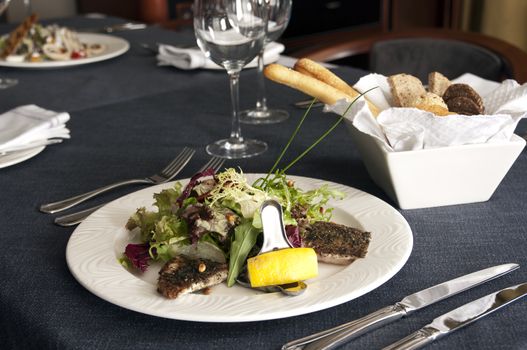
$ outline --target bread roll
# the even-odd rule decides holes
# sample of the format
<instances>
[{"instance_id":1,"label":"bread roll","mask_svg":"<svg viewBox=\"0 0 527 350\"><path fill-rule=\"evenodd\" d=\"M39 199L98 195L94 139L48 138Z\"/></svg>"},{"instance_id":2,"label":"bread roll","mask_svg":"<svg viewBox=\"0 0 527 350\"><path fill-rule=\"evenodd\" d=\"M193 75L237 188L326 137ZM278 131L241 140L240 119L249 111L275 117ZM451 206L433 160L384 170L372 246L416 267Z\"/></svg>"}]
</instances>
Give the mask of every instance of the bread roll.
<instances>
[{"instance_id":1,"label":"bread roll","mask_svg":"<svg viewBox=\"0 0 527 350\"><path fill-rule=\"evenodd\" d=\"M427 93L421 81L417 78L409 74L403 73L389 76L387 80L390 86L392 97L393 102L395 107L412 107L415 105L415 101L421 96L423 96Z\"/></svg>"},{"instance_id":2,"label":"bread roll","mask_svg":"<svg viewBox=\"0 0 527 350\"><path fill-rule=\"evenodd\" d=\"M451 81L442 74L438 72L431 72L428 76L428 87L430 92L437 94L437 95L442 97L447 88L451 85Z\"/></svg>"}]
</instances>

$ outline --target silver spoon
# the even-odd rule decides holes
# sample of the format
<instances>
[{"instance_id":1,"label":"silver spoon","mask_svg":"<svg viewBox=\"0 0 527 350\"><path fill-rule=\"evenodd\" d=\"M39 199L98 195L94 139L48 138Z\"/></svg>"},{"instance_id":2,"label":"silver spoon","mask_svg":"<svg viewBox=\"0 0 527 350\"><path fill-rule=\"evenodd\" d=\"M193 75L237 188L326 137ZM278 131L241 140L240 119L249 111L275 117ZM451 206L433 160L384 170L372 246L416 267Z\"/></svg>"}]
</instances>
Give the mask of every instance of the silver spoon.
<instances>
[{"instance_id":1,"label":"silver spoon","mask_svg":"<svg viewBox=\"0 0 527 350\"><path fill-rule=\"evenodd\" d=\"M269 252L274 250L293 247L289 241L286 234L282 218L283 214L281 205L276 200L267 200L262 205L260 211L263 229L263 242L261 250L258 254ZM308 286L302 281L281 285L252 288L249 281L246 269L237 277L237 282L242 286L267 292L282 292L282 293L290 296L294 296L302 294Z\"/></svg>"},{"instance_id":2,"label":"silver spoon","mask_svg":"<svg viewBox=\"0 0 527 350\"><path fill-rule=\"evenodd\" d=\"M246 270L241 273L238 277L236 281L242 286L248 288L258 290L267 293L273 293L280 292L286 295L291 296L297 296L301 294L305 291L307 287L306 283L300 281L281 285L277 285L261 287L251 287L251 285L246 274Z\"/></svg>"}]
</instances>

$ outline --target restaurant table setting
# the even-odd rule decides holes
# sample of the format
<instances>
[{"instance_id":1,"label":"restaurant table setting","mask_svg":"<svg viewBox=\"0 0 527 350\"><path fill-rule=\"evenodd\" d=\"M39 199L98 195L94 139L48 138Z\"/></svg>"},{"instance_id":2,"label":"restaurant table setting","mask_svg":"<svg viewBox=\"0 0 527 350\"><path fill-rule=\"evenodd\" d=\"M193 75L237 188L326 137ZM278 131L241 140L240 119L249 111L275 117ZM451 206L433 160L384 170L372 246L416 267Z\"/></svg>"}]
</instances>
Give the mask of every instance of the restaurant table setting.
<instances>
[{"instance_id":1,"label":"restaurant table setting","mask_svg":"<svg viewBox=\"0 0 527 350\"><path fill-rule=\"evenodd\" d=\"M383 152L374 149L365 154L365 145L374 145L352 130L351 120L336 124L345 111L318 108L302 109L294 106L307 96L286 86L267 81L266 96L273 106L285 110L290 117L275 124L243 124L244 141L251 138L265 143L267 148L254 157L234 158L228 153L219 161L207 146L226 136L234 123L227 74L199 60L200 64L180 67L159 65L159 56L144 47L159 45L159 55L166 54L175 47L186 53L197 42L193 30L169 31L152 25L116 31L108 35L126 44L118 54L84 64L32 68L0 65L0 77L17 79L19 84L0 91L0 195L2 285L0 289L1 348L174 349L328 349L337 346L344 349L410 348L428 344L430 349L527 349L526 295L527 156L521 136L527 132L526 121L517 116L507 135L519 145L504 156L485 149L478 151L478 162L470 161L459 144L456 166L470 163L470 174L456 173L456 168L443 168L446 177L464 177L465 183L480 181L500 158L509 157L488 197L461 201L456 186L434 191L434 181L427 179L412 180L418 189L407 203L408 184L402 193L391 165L379 171ZM157 269L142 273L126 269L117 261L130 240L125 224L139 206L151 206L154 194L173 185L172 179L186 183L196 173L210 167L214 169L237 168L252 181L269 172L294 134L279 166L292 161L332 127L332 132L286 171L289 178L301 188L313 189L325 184L346 194L342 200L332 200L333 220L359 226L373 234L367 255L347 266L319 264L319 277L306 281L307 290L295 296L257 291L239 286L217 285L207 294L195 293L168 300L156 291ZM166 181L157 178L148 183L119 186L55 213L42 206L128 179L151 179L161 173ZM256 68L239 70L239 108L251 109L258 97L252 86L259 76ZM125 19L78 17L52 21L77 30L101 28L123 24ZM94 207L98 208L77 226L61 227L53 222L59 216ZM331 70L352 86L371 72L334 65ZM522 92L504 112L525 111ZM284 46L278 45L271 60L288 65L296 60L280 56ZM429 150L396 151L402 159L413 152L426 155ZM351 111L356 117L366 103L358 101ZM1 25L0 33L9 33L15 25ZM415 164L403 173L406 177L419 168ZM448 202L437 202L436 194ZM266 48L276 49L272 42Z\"/></svg>"}]
</instances>

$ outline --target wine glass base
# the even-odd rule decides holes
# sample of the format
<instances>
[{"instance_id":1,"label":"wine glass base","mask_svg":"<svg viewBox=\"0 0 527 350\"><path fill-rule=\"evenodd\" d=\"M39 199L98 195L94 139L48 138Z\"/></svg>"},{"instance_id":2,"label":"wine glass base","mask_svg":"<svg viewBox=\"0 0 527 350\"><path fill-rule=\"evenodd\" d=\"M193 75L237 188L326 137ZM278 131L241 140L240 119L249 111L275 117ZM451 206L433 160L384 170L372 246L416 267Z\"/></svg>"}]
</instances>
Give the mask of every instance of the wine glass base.
<instances>
[{"instance_id":1,"label":"wine glass base","mask_svg":"<svg viewBox=\"0 0 527 350\"><path fill-rule=\"evenodd\" d=\"M206 152L210 155L230 159L236 159L247 158L259 155L263 153L267 150L267 145L265 142L252 139L244 139L242 143L232 139L222 139L206 146Z\"/></svg>"},{"instance_id":2,"label":"wine glass base","mask_svg":"<svg viewBox=\"0 0 527 350\"><path fill-rule=\"evenodd\" d=\"M289 118L289 114L287 111L279 109L253 109L249 110L245 110L240 112L240 122L247 124L270 124L279 123L284 121Z\"/></svg>"}]
</instances>

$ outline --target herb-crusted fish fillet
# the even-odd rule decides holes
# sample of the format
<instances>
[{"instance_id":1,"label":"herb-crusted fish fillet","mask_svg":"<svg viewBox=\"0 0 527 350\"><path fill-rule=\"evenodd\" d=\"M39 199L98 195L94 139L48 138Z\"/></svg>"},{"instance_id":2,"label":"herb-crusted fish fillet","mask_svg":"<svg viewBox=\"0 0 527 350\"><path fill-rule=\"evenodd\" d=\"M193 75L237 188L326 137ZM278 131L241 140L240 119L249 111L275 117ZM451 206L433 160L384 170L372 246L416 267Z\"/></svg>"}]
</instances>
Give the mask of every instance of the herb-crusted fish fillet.
<instances>
[{"instance_id":1,"label":"herb-crusted fish fillet","mask_svg":"<svg viewBox=\"0 0 527 350\"><path fill-rule=\"evenodd\" d=\"M302 241L304 246L313 248L317 254L318 260L327 263L343 265L350 264L358 258L362 258L366 255L371 237L371 233L331 222L324 222L320 221L308 226L303 234Z\"/></svg>"},{"instance_id":2,"label":"herb-crusted fish fillet","mask_svg":"<svg viewBox=\"0 0 527 350\"><path fill-rule=\"evenodd\" d=\"M186 294L201 290L205 288L213 286L226 280L228 273L228 266L224 263L215 262L211 260L198 258L191 258L184 255L178 255L167 262L160 271L157 286L160 293L166 297L172 299L177 298L179 295Z\"/></svg>"}]
</instances>

